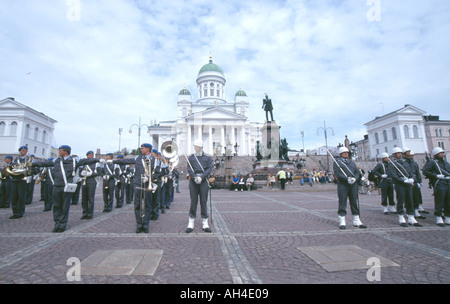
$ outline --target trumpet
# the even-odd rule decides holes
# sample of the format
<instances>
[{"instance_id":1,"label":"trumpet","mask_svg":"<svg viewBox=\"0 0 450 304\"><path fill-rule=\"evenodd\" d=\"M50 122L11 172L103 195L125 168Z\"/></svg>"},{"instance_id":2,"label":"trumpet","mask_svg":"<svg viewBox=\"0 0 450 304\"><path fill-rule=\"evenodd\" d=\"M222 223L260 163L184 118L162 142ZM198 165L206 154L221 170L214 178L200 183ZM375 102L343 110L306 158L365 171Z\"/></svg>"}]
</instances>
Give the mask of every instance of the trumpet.
<instances>
[{"instance_id":1,"label":"trumpet","mask_svg":"<svg viewBox=\"0 0 450 304\"><path fill-rule=\"evenodd\" d=\"M85 165L84 170L83 168L82 174L83 172L85 173L81 175L84 177L82 177L83 181L82 186L86 186L87 178L88 177L87 174L88 173L90 168L89 169L88 165Z\"/></svg>"},{"instance_id":2,"label":"trumpet","mask_svg":"<svg viewBox=\"0 0 450 304\"><path fill-rule=\"evenodd\" d=\"M44 168L40 174L38 179L36 180L35 184L38 184L42 182L46 177L47 173L47 168Z\"/></svg>"}]
</instances>

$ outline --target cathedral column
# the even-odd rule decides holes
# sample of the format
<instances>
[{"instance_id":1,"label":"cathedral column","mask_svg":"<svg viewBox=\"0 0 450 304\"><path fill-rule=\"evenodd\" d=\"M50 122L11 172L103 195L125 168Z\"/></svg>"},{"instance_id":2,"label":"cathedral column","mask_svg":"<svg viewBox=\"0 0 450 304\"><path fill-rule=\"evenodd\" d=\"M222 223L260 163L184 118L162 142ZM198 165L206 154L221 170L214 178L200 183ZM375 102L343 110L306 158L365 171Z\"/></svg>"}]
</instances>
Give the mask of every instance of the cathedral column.
<instances>
[{"instance_id":1,"label":"cathedral column","mask_svg":"<svg viewBox=\"0 0 450 304\"><path fill-rule=\"evenodd\" d=\"M233 154L235 153L234 148L234 147L236 143L235 129L234 126L231 126L231 143L233 148L232 153Z\"/></svg>"},{"instance_id":2,"label":"cathedral column","mask_svg":"<svg viewBox=\"0 0 450 304\"><path fill-rule=\"evenodd\" d=\"M202 124L198 125L198 136L197 134L198 139L204 140L202 138L202 125L200 125Z\"/></svg>"},{"instance_id":3,"label":"cathedral column","mask_svg":"<svg viewBox=\"0 0 450 304\"><path fill-rule=\"evenodd\" d=\"M246 147L245 134L245 126L242 126L241 129L241 149L239 150L243 151L239 154L246 156L244 155L247 155Z\"/></svg>"},{"instance_id":4,"label":"cathedral column","mask_svg":"<svg viewBox=\"0 0 450 304\"><path fill-rule=\"evenodd\" d=\"M225 128L222 124L221 129L221 142L222 148L226 147L225 134L225 129L223 128Z\"/></svg>"},{"instance_id":5,"label":"cathedral column","mask_svg":"<svg viewBox=\"0 0 450 304\"><path fill-rule=\"evenodd\" d=\"M187 127L188 134L187 135L187 144L186 151L189 156L191 153L191 148L192 144L191 140L192 134L191 125L188 124Z\"/></svg>"},{"instance_id":6,"label":"cathedral column","mask_svg":"<svg viewBox=\"0 0 450 304\"><path fill-rule=\"evenodd\" d=\"M209 152L212 156L213 154L213 148L212 127L213 126L209 125L209 140L208 144L209 148Z\"/></svg>"}]
</instances>

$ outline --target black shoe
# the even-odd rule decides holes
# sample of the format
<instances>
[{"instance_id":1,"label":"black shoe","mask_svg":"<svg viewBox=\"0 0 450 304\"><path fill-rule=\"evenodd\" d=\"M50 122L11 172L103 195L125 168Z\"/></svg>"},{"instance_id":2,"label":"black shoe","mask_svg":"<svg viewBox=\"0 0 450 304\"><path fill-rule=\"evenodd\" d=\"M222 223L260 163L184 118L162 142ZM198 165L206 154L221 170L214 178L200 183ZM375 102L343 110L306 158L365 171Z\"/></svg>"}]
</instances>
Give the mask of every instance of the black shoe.
<instances>
[{"instance_id":1,"label":"black shoe","mask_svg":"<svg viewBox=\"0 0 450 304\"><path fill-rule=\"evenodd\" d=\"M16 215L12 215L12 216L8 218L10 219L16 219L19 217Z\"/></svg>"},{"instance_id":2,"label":"black shoe","mask_svg":"<svg viewBox=\"0 0 450 304\"><path fill-rule=\"evenodd\" d=\"M166 209L170 209L170 207L168 206L166 206Z\"/></svg>"},{"instance_id":3,"label":"black shoe","mask_svg":"<svg viewBox=\"0 0 450 304\"><path fill-rule=\"evenodd\" d=\"M47 208L43 210L43 212L47 212L52 210L53 209L49 209Z\"/></svg>"},{"instance_id":4,"label":"black shoe","mask_svg":"<svg viewBox=\"0 0 450 304\"><path fill-rule=\"evenodd\" d=\"M144 233L147 233L148 235L149 231L148 228L143 228L140 230Z\"/></svg>"},{"instance_id":5,"label":"black shoe","mask_svg":"<svg viewBox=\"0 0 450 304\"><path fill-rule=\"evenodd\" d=\"M429 214L429 212L424 210L418 212L425 214Z\"/></svg>"},{"instance_id":6,"label":"black shoe","mask_svg":"<svg viewBox=\"0 0 450 304\"><path fill-rule=\"evenodd\" d=\"M427 218L421 215L419 216L415 216L415 219L425 219Z\"/></svg>"},{"instance_id":7,"label":"black shoe","mask_svg":"<svg viewBox=\"0 0 450 304\"><path fill-rule=\"evenodd\" d=\"M444 223L443 223L436 224L440 227L445 227L445 224Z\"/></svg>"},{"instance_id":8,"label":"black shoe","mask_svg":"<svg viewBox=\"0 0 450 304\"><path fill-rule=\"evenodd\" d=\"M401 223L400 226L403 227L408 227L408 224L406 223Z\"/></svg>"},{"instance_id":9,"label":"black shoe","mask_svg":"<svg viewBox=\"0 0 450 304\"><path fill-rule=\"evenodd\" d=\"M187 228L186 231L186 233L190 233L194 230L191 228Z\"/></svg>"},{"instance_id":10,"label":"black shoe","mask_svg":"<svg viewBox=\"0 0 450 304\"><path fill-rule=\"evenodd\" d=\"M138 235L141 231L141 228L136 228L136 232Z\"/></svg>"},{"instance_id":11,"label":"black shoe","mask_svg":"<svg viewBox=\"0 0 450 304\"><path fill-rule=\"evenodd\" d=\"M79 219L82 220L87 218L87 216L83 216Z\"/></svg>"},{"instance_id":12,"label":"black shoe","mask_svg":"<svg viewBox=\"0 0 450 304\"><path fill-rule=\"evenodd\" d=\"M413 226L416 227L422 227L422 225L418 223L413 223L415 224L408 224Z\"/></svg>"},{"instance_id":13,"label":"black shoe","mask_svg":"<svg viewBox=\"0 0 450 304\"><path fill-rule=\"evenodd\" d=\"M202 230L207 233L211 233L212 232L210 228L203 228Z\"/></svg>"},{"instance_id":14,"label":"black shoe","mask_svg":"<svg viewBox=\"0 0 450 304\"><path fill-rule=\"evenodd\" d=\"M354 227L364 229L368 227L365 225L358 225L360 226L354 225Z\"/></svg>"},{"instance_id":15,"label":"black shoe","mask_svg":"<svg viewBox=\"0 0 450 304\"><path fill-rule=\"evenodd\" d=\"M342 225L338 227L342 230L346 230L346 226Z\"/></svg>"}]
</instances>

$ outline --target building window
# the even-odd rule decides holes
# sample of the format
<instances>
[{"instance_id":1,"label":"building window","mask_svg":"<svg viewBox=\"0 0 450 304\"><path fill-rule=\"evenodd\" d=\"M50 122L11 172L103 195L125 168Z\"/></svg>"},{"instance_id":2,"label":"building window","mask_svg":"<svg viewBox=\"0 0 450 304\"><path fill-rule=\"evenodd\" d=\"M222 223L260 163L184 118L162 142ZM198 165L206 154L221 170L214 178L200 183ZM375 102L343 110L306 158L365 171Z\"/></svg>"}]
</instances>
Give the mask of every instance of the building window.
<instances>
[{"instance_id":1,"label":"building window","mask_svg":"<svg viewBox=\"0 0 450 304\"><path fill-rule=\"evenodd\" d=\"M204 89L204 96L202 97L207 97L207 89Z\"/></svg>"},{"instance_id":2,"label":"building window","mask_svg":"<svg viewBox=\"0 0 450 304\"><path fill-rule=\"evenodd\" d=\"M18 124L16 122L12 122L11 125L10 132L10 136L16 136Z\"/></svg>"},{"instance_id":3,"label":"building window","mask_svg":"<svg viewBox=\"0 0 450 304\"><path fill-rule=\"evenodd\" d=\"M392 134L393 140L396 140L397 138L396 129L394 126L392 129Z\"/></svg>"},{"instance_id":4,"label":"building window","mask_svg":"<svg viewBox=\"0 0 450 304\"><path fill-rule=\"evenodd\" d=\"M418 129L418 127L414 125L413 128L413 137L415 138L419 138Z\"/></svg>"},{"instance_id":5,"label":"building window","mask_svg":"<svg viewBox=\"0 0 450 304\"><path fill-rule=\"evenodd\" d=\"M44 129L42 137L42 142L45 143L46 143L46 137L47 133Z\"/></svg>"},{"instance_id":6,"label":"building window","mask_svg":"<svg viewBox=\"0 0 450 304\"><path fill-rule=\"evenodd\" d=\"M212 96L213 98L214 94L214 89L210 89L210 96Z\"/></svg>"},{"instance_id":7,"label":"building window","mask_svg":"<svg viewBox=\"0 0 450 304\"><path fill-rule=\"evenodd\" d=\"M385 129L383 132L383 136L384 142L387 142L388 141L387 132Z\"/></svg>"},{"instance_id":8,"label":"building window","mask_svg":"<svg viewBox=\"0 0 450 304\"><path fill-rule=\"evenodd\" d=\"M404 130L405 138L408 139L410 138L409 129L409 127L405 125L403 128Z\"/></svg>"},{"instance_id":9,"label":"building window","mask_svg":"<svg viewBox=\"0 0 450 304\"><path fill-rule=\"evenodd\" d=\"M443 142L438 142L438 146L444 150L445 150L445 143Z\"/></svg>"},{"instance_id":10,"label":"building window","mask_svg":"<svg viewBox=\"0 0 450 304\"><path fill-rule=\"evenodd\" d=\"M43 148L42 151L42 155L45 156L45 148Z\"/></svg>"},{"instance_id":11,"label":"building window","mask_svg":"<svg viewBox=\"0 0 450 304\"><path fill-rule=\"evenodd\" d=\"M376 144L379 144L379 138L378 133L375 133L375 140Z\"/></svg>"},{"instance_id":12,"label":"building window","mask_svg":"<svg viewBox=\"0 0 450 304\"><path fill-rule=\"evenodd\" d=\"M182 117L186 117L187 115L187 108L184 107L182 110Z\"/></svg>"},{"instance_id":13,"label":"building window","mask_svg":"<svg viewBox=\"0 0 450 304\"><path fill-rule=\"evenodd\" d=\"M29 138L30 136L30 126L28 123L26 126L25 134L25 138Z\"/></svg>"},{"instance_id":14,"label":"building window","mask_svg":"<svg viewBox=\"0 0 450 304\"><path fill-rule=\"evenodd\" d=\"M4 122L0 122L0 136L3 136L4 134L5 129L6 125Z\"/></svg>"},{"instance_id":15,"label":"building window","mask_svg":"<svg viewBox=\"0 0 450 304\"><path fill-rule=\"evenodd\" d=\"M380 153L379 152L379 149L376 149L376 151L377 157Z\"/></svg>"},{"instance_id":16,"label":"building window","mask_svg":"<svg viewBox=\"0 0 450 304\"><path fill-rule=\"evenodd\" d=\"M39 130L36 126L34 134L34 140L37 141L38 137Z\"/></svg>"},{"instance_id":17,"label":"building window","mask_svg":"<svg viewBox=\"0 0 450 304\"><path fill-rule=\"evenodd\" d=\"M220 97L220 90L217 90L217 97Z\"/></svg>"}]
</instances>

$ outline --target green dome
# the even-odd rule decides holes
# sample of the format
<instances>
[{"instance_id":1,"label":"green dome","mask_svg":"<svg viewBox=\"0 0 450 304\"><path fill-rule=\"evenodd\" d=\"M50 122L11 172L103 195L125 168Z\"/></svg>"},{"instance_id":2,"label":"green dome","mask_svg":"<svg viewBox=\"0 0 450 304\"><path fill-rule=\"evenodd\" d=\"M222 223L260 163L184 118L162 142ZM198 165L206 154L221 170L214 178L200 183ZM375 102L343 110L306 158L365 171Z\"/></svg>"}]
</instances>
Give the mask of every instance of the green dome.
<instances>
[{"instance_id":1,"label":"green dome","mask_svg":"<svg viewBox=\"0 0 450 304\"><path fill-rule=\"evenodd\" d=\"M247 97L247 96L246 92L241 89L236 93L235 97L236 96L243 96Z\"/></svg>"},{"instance_id":2,"label":"green dome","mask_svg":"<svg viewBox=\"0 0 450 304\"><path fill-rule=\"evenodd\" d=\"M185 88L184 89L180 91L179 95L191 95L190 91Z\"/></svg>"},{"instance_id":3,"label":"green dome","mask_svg":"<svg viewBox=\"0 0 450 304\"><path fill-rule=\"evenodd\" d=\"M222 74L223 74L223 70L217 65L213 63L212 59L210 59L209 63L203 66L199 72L199 74L203 73L204 72L218 72Z\"/></svg>"}]
</instances>

